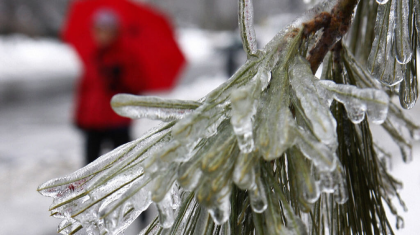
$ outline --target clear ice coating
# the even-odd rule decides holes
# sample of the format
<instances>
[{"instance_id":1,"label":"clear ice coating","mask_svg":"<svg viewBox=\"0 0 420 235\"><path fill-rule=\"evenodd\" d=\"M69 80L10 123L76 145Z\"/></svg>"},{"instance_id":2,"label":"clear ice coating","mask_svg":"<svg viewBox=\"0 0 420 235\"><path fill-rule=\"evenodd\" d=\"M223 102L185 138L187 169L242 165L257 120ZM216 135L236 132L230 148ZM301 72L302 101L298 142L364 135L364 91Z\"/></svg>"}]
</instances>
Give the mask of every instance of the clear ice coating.
<instances>
[{"instance_id":1,"label":"clear ice coating","mask_svg":"<svg viewBox=\"0 0 420 235\"><path fill-rule=\"evenodd\" d=\"M410 67L409 69L410 64L404 65L406 67L405 70L405 76L404 80L400 83L399 96L400 103L403 108L405 109L409 109L413 108L418 98L418 84L417 75L412 73Z\"/></svg>"},{"instance_id":2,"label":"clear ice coating","mask_svg":"<svg viewBox=\"0 0 420 235\"><path fill-rule=\"evenodd\" d=\"M392 0L386 4L378 6L378 10L375 27L375 37L368 60L368 69L374 77L386 85L391 86L395 85L402 81L402 66L394 57L395 37L394 33L395 15L393 14L396 10L396 4L392 4Z\"/></svg>"},{"instance_id":3,"label":"clear ice coating","mask_svg":"<svg viewBox=\"0 0 420 235\"><path fill-rule=\"evenodd\" d=\"M414 24L416 29L418 42L417 43L417 48L415 49L419 50L420 46L420 28L420 3L417 1L413 1L414 5L414 22L415 20Z\"/></svg>"},{"instance_id":4,"label":"clear ice coating","mask_svg":"<svg viewBox=\"0 0 420 235\"><path fill-rule=\"evenodd\" d=\"M254 165L258 160L258 153L256 152L253 152L249 153L240 153L236 160L233 174L232 178L234 183L241 189L245 190L247 189L251 189L255 184L255 172Z\"/></svg>"},{"instance_id":5,"label":"clear ice coating","mask_svg":"<svg viewBox=\"0 0 420 235\"><path fill-rule=\"evenodd\" d=\"M254 28L254 12L252 0L239 0L239 24L241 35L243 45L244 49L248 56L255 55L257 51L257 47L256 36Z\"/></svg>"},{"instance_id":6,"label":"clear ice coating","mask_svg":"<svg viewBox=\"0 0 420 235\"><path fill-rule=\"evenodd\" d=\"M267 104L261 105L262 110L260 110L259 123L259 127L257 131L257 137L256 137L260 153L267 160L272 160L278 158L285 151L294 144L295 138L294 132L291 129L295 128L295 122L289 108L289 84L287 74L283 69L275 72L273 75L270 88L267 95L263 99L267 99ZM274 127L277 131L272 131Z\"/></svg>"},{"instance_id":7,"label":"clear ice coating","mask_svg":"<svg viewBox=\"0 0 420 235\"><path fill-rule=\"evenodd\" d=\"M203 231L209 226L221 228L213 234L230 234L229 220L231 207L230 201L234 183L242 190L247 190L249 204L254 212L252 216L265 216L268 234L306 234L304 224L293 212L277 181L268 179L271 172L261 171L263 159L269 161L285 156L289 157L289 151L298 151L297 157L286 162L298 172L295 176L302 198L309 203L316 202L321 192L333 193L336 203L344 203L348 198L343 169L336 157L337 138L336 133L336 123L329 109L333 98L344 104L352 121L357 123L364 119L366 113L373 122L380 123L384 121L388 108L388 97L375 89L359 89L353 86L339 85L329 81L321 81L313 76L307 61L300 56L296 57L302 38L302 23L312 19L321 12L330 11L337 1L323 1L288 28L276 35L263 50L257 50L253 20L252 0L239 0L241 34L248 61L227 81L198 102L192 101L168 100L155 97L141 97L129 95L116 95L111 102L117 113L134 119L143 117L173 122L165 124L141 138L115 150L73 175L48 182L38 188L41 193L55 198L51 208L53 216L64 220L58 228L65 234L70 234L82 227L89 234L120 234L143 211L154 201L157 205L160 223L155 221L144 234L184 234L188 222L179 218L180 213L185 213L185 217L195 216L197 227L195 234L208 234ZM370 58L370 71L385 84L394 85L402 80L402 71L409 70L400 63L408 62L410 54L405 47L408 41L395 37L404 33L407 25L403 22L405 16L405 0L395 4L388 3L379 7L375 40ZM400 88L403 102L409 106L413 103L412 92L417 97L416 80L408 79ZM379 87L354 59L350 64L367 87ZM407 160L411 155L411 145L399 136L401 151ZM406 122L406 118L393 111L393 119ZM412 128L412 136L420 136L420 127ZM183 204L185 197L179 195L188 195L190 204ZM310 171L316 171L320 176L316 179ZM401 9L400 14L393 14L397 9ZM349 55L345 55L348 61L352 60ZM313 164L313 169L309 169L308 164ZM399 129L391 126L391 130Z\"/></svg>"},{"instance_id":8,"label":"clear ice coating","mask_svg":"<svg viewBox=\"0 0 420 235\"><path fill-rule=\"evenodd\" d=\"M319 171L326 172L330 172L334 170L336 166L337 157L334 151L333 151L325 145L320 142L313 137L307 132L301 129L297 132L299 139L296 144L296 145L305 156L313 162L315 166Z\"/></svg>"},{"instance_id":9,"label":"clear ice coating","mask_svg":"<svg viewBox=\"0 0 420 235\"><path fill-rule=\"evenodd\" d=\"M411 42L409 35L410 35L409 30L409 0L395 0L391 2L396 6L393 6L394 10L390 13L394 15L394 26L395 53L397 61L401 64L405 64L409 62L412 56Z\"/></svg>"},{"instance_id":10,"label":"clear ice coating","mask_svg":"<svg viewBox=\"0 0 420 235\"><path fill-rule=\"evenodd\" d=\"M318 178L319 176L318 183L317 181L320 190L325 193L333 193L334 197L334 200L339 204L343 204L348 201L348 197L347 184L343 174L344 174L343 169L343 168L339 162L338 162L336 167L334 171L330 172L322 172L318 173Z\"/></svg>"},{"instance_id":11,"label":"clear ice coating","mask_svg":"<svg viewBox=\"0 0 420 235\"><path fill-rule=\"evenodd\" d=\"M337 84L331 81L325 81L323 80L318 83L321 87L320 89L324 89L326 90L325 94L343 104L346 108L349 119L354 123L360 123L364 118L366 112L368 113L369 119L376 124L380 124L384 122L387 116L388 111L389 97L384 91L380 90L367 88L363 89L357 88L356 86Z\"/></svg>"},{"instance_id":12,"label":"clear ice coating","mask_svg":"<svg viewBox=\"0 0 420 235\"><path fill-rule=\"evenodd\" d=\"M253 118L256 112L256 105L257 103L254 98L256 92L260 93L259 82L255 82L244 88L234 91L231 95L231 105L232 109L231 114L231 122L232 126L237 138L239 147L243 153L247 153L252 152L255 148L254 140L253 135Z\"/></svg>"},{"instance_id":13,"label":"clear ice coating","mask_svg":"<svg viewBox=\"0 0 420 235\"><path fill-rule=\"evenodd\" d=\"M111 101L111 105L115 112L121 116L128 117L134 119L145 118L164 121L171 121L181 119L190 113L201 105L201 102L191 101L173 100L156 97L142 96L138 96L126 94L118 94L113 97Z\"/></svg>"},{"instance_id":14,"label":"clear ice coating","mask_svg":"<svg viewBox=\"0 0 420 235\"><path fill-rule=\"evenodd\" d=\"M174 217L173 202L171 197L170 194L167 194L164 198L163 200L156 204L157 209L159 214L159 218L160 224L163 228L169 228L173 225L174 221Z\"/></svg>"},{"instance_id":15,"label":"clear ice coating","mask_svg":"<svg viewBox=\"0 0 420 235\"><path fill-rule=\"evenodd\" d=\"M302 196L305 201L309 203L315 203L319 199L320 195L320 191L317 183L308 165L305 161L304 157L300 150L293 148L288 152L292 154L288 158L288 162L289 162L294 172L300 172L295 174L297 185Z\"/></svg>"},{"instance_id":16,"label":"clear ice coating","mask_svg":"<svg viewBox=\"0 0 420 235\"><path fill-rule=\"evenodd\" d=\"M141 165L145 158L150 157L152 153L169 132L173 124L164 124L148 133L144 137L124 145L109 153L103 156L91 164L69 176L49 181L39 187L40 193L47 196L54 197L54 201L50 209L55 217L63 218L67 222L62 222L63 227L59 228L63 234L70 234L81 226L83 226L83 230L90 234L119 234L128 227L141 212L147 209L152 202L151 197L151 191L150 178L145 174ZM176 193L172 191L168 194Z\"/></svg>"},{"instance_id":17,"label":"clear ice coating","mask_svg":"<svg viewBox=\"0 0 420 235\"><path fill-rule=\"evenodd\" d=\"M295 96L299 102L297 105L301 107L304 114L309 123L313 133L325 144L331 146L337 146L336 122L330 111L329 107L319 95L315 83L319 81L313 75L308 62L304 58L297 56L294 61L289 67L290 83L295 93Z\"/></svg>"},{"instance_id":18,"label":"clear ice coating","mask_svg":"<svg viewBox=\"0 0 420 235\"><path fill-rule=\"evenodd\" d=\"M167 169L166 171L161 173L158 175L154 176L152 183L154 186L152 190L152 200L155 202L159 202L163 200L164 198L173 187L176 180L177 174L177 170L180 164L176 163L172 163Z\"/></svg>"}]
</instances>

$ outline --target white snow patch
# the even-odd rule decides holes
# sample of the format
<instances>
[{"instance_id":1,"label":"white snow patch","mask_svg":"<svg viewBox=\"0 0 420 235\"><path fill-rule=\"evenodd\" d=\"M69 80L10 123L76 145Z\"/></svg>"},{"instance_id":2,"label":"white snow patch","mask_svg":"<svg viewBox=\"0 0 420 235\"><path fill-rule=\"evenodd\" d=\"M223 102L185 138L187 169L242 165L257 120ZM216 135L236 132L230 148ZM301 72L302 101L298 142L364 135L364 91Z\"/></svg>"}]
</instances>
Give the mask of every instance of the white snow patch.
<instances>
[{"instance_id":1,"label":"white snow patch","mask_svg":"<svg viewBox=\"0 0 420 235\"><path fill-rule=\"evenodd\" d=\"M15 36L4 37L0 37L0 81L21 79L24 80L29 80L62 77L75 77L80 74L81 68L77 55L71 47L57 40L44 38L40 39L35 39L20 35L13 35Z\"/></svg>"}]
</instances>

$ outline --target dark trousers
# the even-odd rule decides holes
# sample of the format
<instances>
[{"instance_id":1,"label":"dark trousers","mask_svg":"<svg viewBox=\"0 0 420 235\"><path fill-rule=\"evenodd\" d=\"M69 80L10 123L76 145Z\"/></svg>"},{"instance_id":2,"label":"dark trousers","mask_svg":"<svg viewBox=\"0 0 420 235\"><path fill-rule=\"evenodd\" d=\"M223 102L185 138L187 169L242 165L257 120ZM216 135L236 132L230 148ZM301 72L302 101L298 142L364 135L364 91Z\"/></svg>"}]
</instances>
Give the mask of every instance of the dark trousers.
<instances>
[{"instance_id":1,"label":"dark trousers","mask_svg":"<svg viewBox=\"0 0 420 235\"><path fill-rule=\"evenodd\" d=\"M122 127L118 128L99 130L84 130L85 138L85 159L86 165L92 162L98 158L101 154L101 150L109 146L110 150L114 149L117 147L130 141L131 140L129 127Z\"/></svg>"}]
</instances>

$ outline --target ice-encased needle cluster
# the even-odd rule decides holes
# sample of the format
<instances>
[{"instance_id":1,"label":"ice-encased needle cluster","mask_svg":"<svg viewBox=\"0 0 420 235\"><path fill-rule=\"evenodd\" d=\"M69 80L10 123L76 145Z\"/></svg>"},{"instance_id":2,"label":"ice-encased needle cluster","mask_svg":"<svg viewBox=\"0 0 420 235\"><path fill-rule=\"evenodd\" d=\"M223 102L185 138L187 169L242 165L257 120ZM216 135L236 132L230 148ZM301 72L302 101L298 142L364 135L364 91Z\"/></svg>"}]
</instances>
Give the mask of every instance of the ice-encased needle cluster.
<instances>
[{"instance_id":1,"label":"ice-encased needle cluster","mask_svg":"<svg viewBox=\"0 0 420 235\"><path fill-rule=\"evenodd\" d=\"M202 104L199 102L193 101L171 100L163 99L158 97L142 96L136 96L128 94L118 94L112 98L111 105L115 112L120 115L126 117L134 119L145 118L156 120L169 121L177 120L181 119L190 113Z\"/></svg>"},{"instance_id":2,"label":"ice-encased needle cluster","mask_svg":"<svg viewBox=\"0 0 420 235\"><path fill-rule=\"evenodd\" d=\"M394 86L400 83L400 102L403 108L408 109L412 108L417 100L418 96L417 77L416 71L412 67L417 67L416 62L416 57L415 50L417 52L419 43L412 41L419 36L414 37L410 31L418 31L414 33L419 34L419 20L420 10L418 1L400 0L391 0L389 1L377 1L379 4L377 13L374 33L375 37L368 60L368 69L374 77L382 82L385 86ZM411 20L412 17L416 20Z\"/></svg>"},{"instance_id":3,"label":"ice-encased needle cluster","mask_svg":"<svg viewBox=\"0 0 420 235\"><path fill-rule=\"evenodd\" d=\"M173 234L183 234L191 223L183 214L196 218L197 227L193 234L204 234L207 226L219 226L228 235L230 230L228 221L231 214L231 198L236 187L246 191L249 204L255 216L264 215L267 220L266 233L289 232L293 234L304 234L305 229L301 220L295 215L272 172L268 170L271 162L286 156L297 183L296 188L307 205L317 201L321 192L334 193L337 203L343 203L347 200L346 183L342 173L343 169L336 156L337 143L336 122L331 113L330 106L333 100L343 103L352 121L358 124L366 115L376 123L384 122L388 108L388 96L383 92L371 88L363 89L348 85L341 85L318 79L312 73L308 62L298 54L302 38L302 25L296 22L275 36L263 50L256 50L253 37L251 0L240 0L240 24L248 60L231 78L199 101L183 101L123 94L115 96L112 101L113 110L122 115L133 118L151 118L166 122L137 140L128 143L107 154L75 173L43 183L38 189L41 194L55 198L51 207L52 216L63 219L58 231L63 234L121 234L133 220L153 203L158 207L159 223L154 222L144 234L153 234L168 230ZM330 5L327 0L313 9L309 16L329 9ZM282 226L283 216L288 221L286 226Z\"/></svg>"}]
</instances>

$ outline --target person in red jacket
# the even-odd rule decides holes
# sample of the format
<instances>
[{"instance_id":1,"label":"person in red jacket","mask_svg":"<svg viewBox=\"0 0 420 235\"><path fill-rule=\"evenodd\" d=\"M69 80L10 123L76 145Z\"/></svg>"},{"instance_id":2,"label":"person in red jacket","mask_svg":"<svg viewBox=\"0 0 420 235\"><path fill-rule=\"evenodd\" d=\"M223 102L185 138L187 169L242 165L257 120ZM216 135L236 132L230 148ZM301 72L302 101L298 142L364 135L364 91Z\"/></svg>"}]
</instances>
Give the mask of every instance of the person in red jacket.
<instances>
[{"instance_id":1,"label":"person in red jacket","mask_svg":"<svg viewBox=\"0 0 420 235\"><path fill-rule=\"evenodd\" d=\"M131 120L117 115L112 109L110 105L110 100L115 94L122 93L137 93L141 91L141 72L134 62L133 56L129 48L125 48L123 43L120 42L119 31L119 16L111 9L103 8L97 10L92 19L92 35L97 47L95 51L85 64L84 69L84 73L81 79L77 90L76 113L76 125L83 130L86 140L85 145L85 151L86 163L92 162L101 154L101 150L104 144L110 144L110 147L114 148L130 141L130 128Z\"/></svg>"},{"instance_id":2,"label":"person in red jacket","mask_svg":"<svg viewBox=\"0 0 420 235\"><path fill-rule=\"evenodd\" d=\"M173 87L186 61L175 39L172 27L165 15L147 5L127 0L72 0L70 6L68 14L62 33L63 40L71 45L77 53L83 65L83 73L77 85L74 121L83 132L86 140L85 149L86 163L90 163L98 157L104 144L109 144L109 148L114 148L129 141L131 121L116 114L111 108L110 101L115 94L122 93L139 94L146 91L159 91L169 89Z\"/></svg>"}]
</instances>

